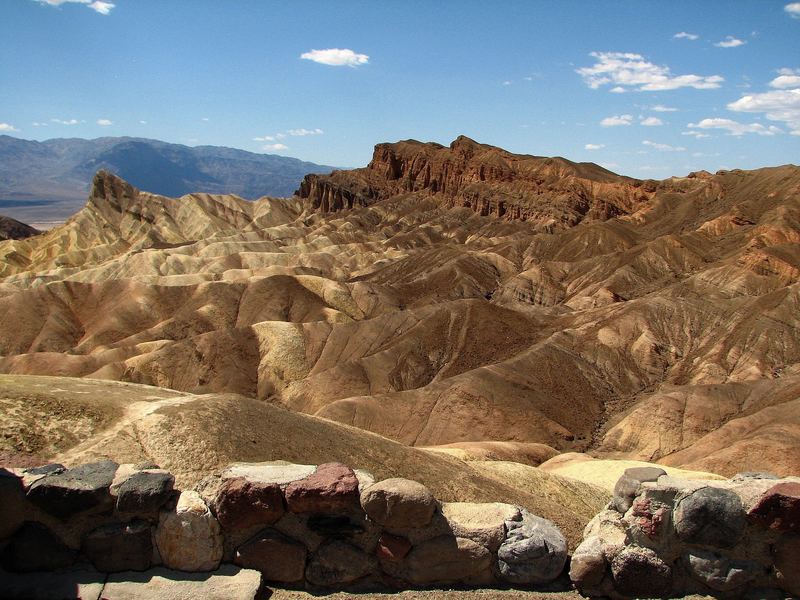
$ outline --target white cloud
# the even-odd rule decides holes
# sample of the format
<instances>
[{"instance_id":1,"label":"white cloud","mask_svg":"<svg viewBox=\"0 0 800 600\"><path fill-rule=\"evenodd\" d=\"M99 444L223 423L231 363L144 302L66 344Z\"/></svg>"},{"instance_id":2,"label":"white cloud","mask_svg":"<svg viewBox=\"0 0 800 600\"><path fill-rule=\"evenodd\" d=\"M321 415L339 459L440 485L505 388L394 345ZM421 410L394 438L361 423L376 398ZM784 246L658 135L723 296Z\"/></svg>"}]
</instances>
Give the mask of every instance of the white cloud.
<instances>
[{"instance_id":1,"label":"white cloud","mask_svg":"<svg viewBox=\"0 0 800 600\"><path fill-rule=\"evenodd\" d=\"M343 66L356 67L363 64L367 64L369 60L369 56L365 54L359 54L350 49L345 49L334 48L330 49L318 50L314 49L300 55L300 59L310 60L314 62L331 66Z\"/></svg>"},{"instance_id":2,"label":"white cloud","mask_svg":"<svg viewBox=\"0 0 800 600\"><path fill-rule=\"evenodd\" d=\"M281 143L274 143L276 144L272 144L264 145L262 148L263 150L268 151L276 151L285 150L289 147Z\"/></svg>"},{"instance_id":3,"label":"white cloud","mask_svg":"<svg viewBox=\"0 0 800 600\"><path fill-rule=\"evenodd\" d=\"M139 123L143 125L146 125L147 123L147 121L145 120L140 120Z\"/></svg>"},{"instance_id":4,"label":"white cloud","mask_svg":"<svg viewBox=\"0 0 800 600\"><path fill-rule=\"evenodd\" d=\"M208 122L211 120L207 117L203 117L202 116L201 121Z\"/></svg>"},{"instance_id":5,"label":"white cloud","mask_svg":"<svg viewBox=\"0 0 800 600\"><path fill-rule=\"evenodd\" d=\"M108 15L115 6L115 4L110 2L99 0L97 0L87 5L97 12L104 15Z\"/></svg>"},{"instance_id":6,"label":"white cloud","mask_svg":"<svg viewBox=\"0 0 800 600\"><path fill-rule=\"evenodd\" d=\"M764 113L767 119L784 123L789 127L791 135L800 135L800 86L793 89L778 89L762 93L746 95L738 100L727 105L728 110L739 112ZM790 77L787 75L781 75L773 83L783 77Z\"/></svg>"},{"instance_id":7,"label":"white cloud","mask_svg":"<svg viewBox=\"0 0 800 600\"><path fill-rule=\"evenodd\" d=\"M291 129L287 131L288 135L293 136L299 136L320 135L325 132L320 128L310 129L301 128L299 129Z\"/></svg>"},{"instance_id":8,"label":"white cloud","mask_svg":"<svg viewBox=\"0 0 800 600\"><path fill-rule=\"evenodd\" d=\"M512 85L512 81L508 80L506 80L502 82L503 87L504 86L508 86Z\"/></svg>"},{"instance_id":9,"label":"white cloud","mask_svg":"<svg viewBox=\"0 0 800 600\"><path fill-rule=\"evenodd\" d=\"M781 89L796 88L800 88L800 75L781 75L776 78L769 83L770 87Z\"/></svg>"},{"instance_id":10,"label":"white cloud","mask_svg":"<svg viewBox=\"0 0 800 600\"><path fill-rule=\"evenodd\" d=\"M8 123L4 122L0 123L0 132L13 132L20 131L12 125Z\"/></svg>"},{"instance_id":11,"label":"white cloud","mask_svg":"<svg viewBox=\"0 0 800 600\"><path fill-rule=\"evenodd\" d=\"M781 89L800 88L800 69L782 68L778 70L779 76L770 82L770 87Z\"/></svg>"},{"instance_id":12,"label":"white cloud","mask_svg":"<svg viewBox=\"0 0 800 600\"><path fill-rule=\"evenodd\" d=\"M594 144L588 143L583 147L587 150L597 150L601 149L605 147L605 144Z\"/></svg>"},{"instance_id":13,"label":"white cloud","mask_svg":"<svg viewBox=\"0 0 800 600\"><path fill-rule=\"evenodd\" d=\"M694 41L695 40L699 39L699 35L686 32L679 32L674 35L673 38L680 39L685 39Z\"/></svg>"},{"instance_id":14,"label":"white cloud","mask_svg":"<svg viewBox=\"0 0 800 600\"><path fill-rule=\"evenodd\" d=\"M32 125L35 127L43 127L48 126L48 124L43 122L32 122Z\"/></svg>"},{"instance_id":15,"label":"white cloud","mask_svg":"<svg viewBox=\"0 0 800 600\"><path fill-rule=\"evenodd\" d=\"M673 146L666 144L661 143L653 142L649 140L643 140L642 144L660 151L681 152L686 150L686 148L678 146Z\"/></svg>"},{"instance_id":16,"label":"white cloud","mask_svg":"<svg viewBox=\"0 0 800 600\"><path fill-rule=\"evenodd\" d=\"M53 118L52 117L51 122L62 125L70 126L78 124L79 122L81 122L76 119L63 120L61 119Z\"/></svg>"},{"instance_id":17,"label":"white cloud","mask_svg":"<svg viewBox=\"0 0 800 600\"><path fill-rule=\"evenodd\" d=\"M731 135L736 136L740 136L749 133L771 136L784 131L774 126L766 127L759 123L753 123L747 124L723 118L707 118L695 123L688 123L689 129L701 129L705 130L714 129L720 129L726 131Z\"/></svg>"},{"instance_id":18,"label":"white cloud","mask_svg":"<svg viewBox=\"0 0 800 600\"><path fill-rule=\"evenodd\" d=\"M101 126L109 126L113 124L112 120L106 119L97 119L96 123Z\"/></svg>"},{"instance_id":19,"label":"white cloud","mask_svg":"<svg viewBox=\"0 0 800 600\"><path fill-rule=\"evenodd\" d=\"M623 126L631 125L633 120L633 116L629 114L622 115L616 115L609 117L604 118L600 121L600 125L604 127Z\"/></svg>"},{"instance_id":20,"label":"white cloud","mask_svg":"<svg viewBox=\"0 0 800 600\"><path fill-rule=\"evenodd\" d=\"M323 130L319 128L310 129L302 128L294 129L287 130L284 134L283 132L270 135L266 135L252 138L253 141L264 142L274 142L278 140L286 138L287 136L298 137L303 137L307 136L320 135L324 134ZM281 144L276 144L276 146L284 146L277 149L285 149L286 147Z\"/></svg>"},{"instance_id":21,"label":"white cloud","mask_svg":"<svg viewBox=\"0 0 800 600\"><path fill-rule=\"evenodd\" d=\"M102 15L108 15L115 6L115 4L111 2L100 0L34 0L42 4L46 4L52 6L59 6L66 3L82 4Z\"/></svg>"},{"instance_id":22,"label":"white cloud","mask_svg":"<svg viewBox=\"0 0 800 600\"><path fill-rule=\"evenodd\" d=\"M714 46L722 48L729 48L738 47L746 44L746 41L741 40L729 35L730 36L726 36L725 40L715 43Z\"/></svg>"},{"instance_id":23,"label":"white cloud","mask_svg":"<svg viewBox=\"0 0 800 600\"><path fill-rule=\"evenodd\" d=\"M616 86L608 90L612 93L625 93L626 91L625 87L620 86Z\"/></svg>"},{"instance_id":24,"label":"white cloud","mask_svg":"<svg viewBox=\"0 0 800 600\"><path fill-rule=\"evenodd\" d=\"M685 131L681 133L681 135L694 137L697 139L710 138L711 136L709 134L694 130L690 130L692 131Z\"/></svg>"},{"instance_id":25,"label":"white cloud","mask_svg":"<svg viewBox=\"0 0 800 600\"><path fill-rule=\"evenodd\" d=\"M668 67L654 64L648 61L640 54L613 52L593 52L589 55L595 58L595 64L590 67L584 67L576 70L590 88L597 89L605 85L612 84L617 88L641 91L656 91L671 90L687 87L698 89L717 89L724 80L722 76L673 75Z\"/></svg>"},{"instance_id":26,"label":"white cloud","mask_svg":"<svg viewBox=\"0 0 800 600\"><path fill-rule=\"evenodd\" d=\"M666 106L664 105L659 104L652 106L651 109L656 112L675 112L679 110L676 108Z\"/></svg>"},{"instance_id":27,"label":"white cloud","mask_svg":"<svg viewBox=\"0 0 800 600\"><path fill-rule=\"evenodd\" d=\"M784 9L791 17L800 19L800 2L795 2L784 5Z\"/></svg>"},{"instance_id":28,"label":"white cloud","mask_svg":"<svg viewBox=\"0 0 800 600\"><path fill-rule=\"evenodd\" d=\"M640 125L645 126L661 126L665 123L662 120L656 117L651 116L649 117L640 117Z\"/></svg>"}]
</instances>

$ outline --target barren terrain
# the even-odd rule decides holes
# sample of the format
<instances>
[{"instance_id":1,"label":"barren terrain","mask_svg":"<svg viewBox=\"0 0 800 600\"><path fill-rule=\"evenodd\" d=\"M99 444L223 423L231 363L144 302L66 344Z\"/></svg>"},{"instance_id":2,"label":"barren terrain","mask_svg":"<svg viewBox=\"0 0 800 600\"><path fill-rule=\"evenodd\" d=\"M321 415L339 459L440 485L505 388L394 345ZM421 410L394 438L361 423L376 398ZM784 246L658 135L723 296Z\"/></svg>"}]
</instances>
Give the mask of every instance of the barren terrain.
<instances>
[{"instance_id":1,"label":"barren terrain","mask_svg":"<svg viewBox=\"0 0 800 600\"><path fill-rule=\"evenodd\" d=\"M702 172L662 181L625 179L595 165L516 155L460 137L449 147L410 141L378 146L369 168L308 177L295 198L246 201L234 196L195 194L173 199L142 192L108 173L97 174L87 206L62 226L30 239L0 242L0 373L98 378L145 384L206 396L156 410L142 419L170 418L173 440L193 418L208 423L202 455L226 458L227 439L259 438L259 420L302 413L378 434L405 447L430 448L425 461L491 459L536 465L563 451L652 462L727 475L763 469L782 475L800 472L800 169L792 165L751 171ZM321 456L287 438L282 454L246 453L240 459L314 462ZM108 415L84 409L62 435L79 438ZM58 443L29 424L30 439L13 441L21 451L58 450ZM49 410L32 395L31 411Z\"/></svg>"}]
</instances>

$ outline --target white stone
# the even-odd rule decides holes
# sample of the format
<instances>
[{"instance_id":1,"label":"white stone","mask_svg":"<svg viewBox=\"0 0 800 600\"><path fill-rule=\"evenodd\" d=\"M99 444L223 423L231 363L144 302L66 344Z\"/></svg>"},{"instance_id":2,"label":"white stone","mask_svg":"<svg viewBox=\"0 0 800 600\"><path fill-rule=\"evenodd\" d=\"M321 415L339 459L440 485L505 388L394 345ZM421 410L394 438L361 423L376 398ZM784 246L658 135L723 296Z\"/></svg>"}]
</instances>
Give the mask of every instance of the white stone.
<instances>
[{"instance_id":1,"label":"white stone","mask_svg":"<svg viewBox=\"0 0 800 600\"><path fill-rule=\"evenodd\" d=\"M230 465L222 472L221 477L225 479L242 477L254 482L269 483L275 483L281 486L285 486L292 482L305 478L314 473L316 469L316 465L300 465L279 461L271 461L260 463L234 463Z\"/></svg>"},{"instance_id":2,"label":"white stone","mask_svg":"<svg viewBox=\"0 0 800 600\"><path fill-rule=\"evenodd\" d=\"M457 502L455 503L442 503L441 508L442 513L447 520L455 536L472 540L484 546L492 551L496 551L505 539L506 530L505 521L519 521L521 517L520 509L513 505L501 503L475 503Z\"/></svg>"},{"instance_id":3,"label":"white stone","mask_svg":"<svg viewBox=\"0 0 800 600\"><path fill-rule=\"evenodd\" d=\"M218 570L211 573L182 573L159 568L143 572L124 572L110 575L102 594L103 600L254 600L261 585L261 575L258 571L240 568L233 565L224 565Z\"/></svg>"},{"instance_id":4,"label":"white stone","mask_svg":"<svg viewBox=\"0 0 800 600\"><path fill-rule=\"evenodd\" d=\"M223 555L223 543L219 524L197 491L185 491L181 494L174 511L162 511L155 538L163 563L168 567L185 571L210 571L217 568Z\"/></svg>"}]
</instances>

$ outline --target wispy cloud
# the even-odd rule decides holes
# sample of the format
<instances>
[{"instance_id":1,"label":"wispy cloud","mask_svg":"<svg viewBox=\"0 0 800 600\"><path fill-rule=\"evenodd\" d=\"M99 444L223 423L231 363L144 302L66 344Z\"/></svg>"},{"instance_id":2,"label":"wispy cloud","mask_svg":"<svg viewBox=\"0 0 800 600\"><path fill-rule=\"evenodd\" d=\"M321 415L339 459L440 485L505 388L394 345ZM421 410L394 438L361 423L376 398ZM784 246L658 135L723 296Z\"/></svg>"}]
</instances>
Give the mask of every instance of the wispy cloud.
<instances>
[{"instance_id":1,"label":"wispy cloud","mask_svg":"<svg viewBox=\"0 0 800 600\"><path fill-rule=\"evenodd\" d=\"M98 13L104 15L108 15L115 6L114 3L102 0L34 0L41 4L46 4L52 6L59 6L63 4L77 4L84 5Z\"/></svg>"},{"instance_id":2,"label":"wispy cloud","mask_svg":"<svg viewBox=\"0 0 800 600\"><path fill-rule=\"evenodd\" d=\"M4 122L0 123L0 132L15 132L19 131L17 128L12 125L8 123Z\"/></svg>"},{"instance_id":3,"label":"wispy cloud","mask_svg":"<svg viewBox=\"0 0 800 600\"><path fill-rule=\"evenodd\" d=\"M48 126L48 124L43 122L32 122L32 126L37 127L44 127Z\"/></svg>"},{"instance_id":4,"label":"wispy cloud","mask_svg":"<svg viewBox=\"0 0 800 600\"><path fill-rule=\"evenodd\" d=\"M317 63L332 66L341 66L356 67L368 63L369 59L369 55L357 53L350 49L333 48L320 50L313 49L300 55L300 59L310 60Z\"/></svg>"},{"instance_id":5,"label":"wispy cloud","mask_svg":"<svg viewBox=\"0 0 800 600\"><path fill-rule=\"evenodd\" d=\"M54 123L62 125L69 126L75 125L80 123L80 121L76 119L72 119L64 120L65 119L52 118L50 121Z\"/></svg>"},{"instance_id":6,"label":"wispy cloud","mask_svg":"<svg viewBox=\"0 0 800 600\"><path fill-rule=\"evenodd\" d=\"M319 128L310 129L300 128L298 129L289 129L286 133L291 136L300 136L321 135L325 132Z\"/></svg>"},{"instance_id":7,"label":"wispy cloud","mask_svg":"<svg viewBox=\"0 0 800 600\"><path fill-rule=\"evenodd\" d=\"M643 140L642 144L660 151L677 152L681 152L687 149L684 147L676 146L672 146L668 144L654 142L649 140Z\"/></svg>"},{"instance_id":8,"label":"wispy cloud","mask_svg":"<svg viewBox=\"0 0 800 600\"><path fill-rule=\"evenodd\" d=\"M729 35L723 40L714 44L714 46L722 48L732 48L741 46L747 43L745 41L741 40Z\"/></svg>"},{"instance_id":9,"label":"wispy cloud","mask_svg":"<svg viewBox=\"0 0 800 600\"><path fill-rule=\"evenodd\" d=\"M727 131L730 135L739 136L749 133L761 135L770 136L783 132L782 130L774 126L767 127L759 123L741 123L730 119L720 118L707 118L695 123L688 123L689 129L700 129L704 130L717 129Z\"/></svg>"},{"instance_id":10,"label":"wispy cloud","mask_svg":"<svg viewBox=\"0 0 800 600\"><path fill-rule=\"evenodd\" d=\"M605 147L605 144L596 144L586 143L584 147L585 150L589 150L591 151L595 150L599 150Z\"/></svg>"},{"instance_id":11,"label":"wispy cloud","mask_svg":"<svg viewBox=\"0 0 800 600\"><path fill-rule=\"evenodd\" d=\"M665 106L665 105L658 104L653 106L650 109L656 112L675 112L679 110L677 108Z\"/></svg>"},{"instance_id":12,"label":"wispy cloud","mask_svg":"<svg viewBox=\"0 0 800 600\"><path fill-rule=\"evenodd\" d=\"M708 134L700 131L695 130L685 131L680 134L686 136L691 136L697 139L709 138L712 137Z\"/></svg>"},{"instance_id":13,"label":"wispy cloud","mask_svg":"<svg viewBox=\"0 0 800 600\"><path fill-rule=\"evenodd\" d=\"M321 128L306 129L308 128L298 128L296 129L290 129L285 132L281 132L270 135L259 136L252 138L253 141L264 142L274 142L278 140L286 138L287 136L300 137L319 135L325 134Z\"/></svg>"},{"instance_id":14,"label":"wispy cloud","mask_svg":"<svg viewBox=\"0 0 800 600\"><path fill-rule=\"evenodd\" d=\"M676 33L673 37L673 38L680 39L685 39L693 41L699 39L699 35L681 31L683 32Z\"/></svg>"},{"instance_id":15,"label":"wispy cloud","mask_svg":"<svg viewBox=\"0 0 800 600\"><path fill-rule=\"evenodd\" d=\"M633 121L633 116L629 114L625 114L623 115L616 115L604 118L600 121L600 125L604 127L624 126L631 125Z\"/></svg>"},{"instance_id":16,"label":"wispy cloud","mask_svg":"<svg viewBox=\"0 0 800 600\"><path fill-rule=\"evenodd\" d=\"M781 89L785 89L800 88L800 69L783 68L778 70L779 76L771 81L769 85L774 88Z\"/></svg>"},{"instance_id":17,"label":"wispy cloud","mask_svg":"<svg viewBox=\"0 0 800 600\"><path fill-rule=\"evenodd\" d=\"M280 143L276 143L272 144L268 144L263 146L262 149L266 151L279 151L289 149L287 148L289 147L284 144Z\"/></svg>"},{"instance_id":18,"label":"wispy cloud","mask_svg":"<svg viewBox=\"0 0 800 600\"><path fill-rule=\"evenodd\" d=\"M763 113L768 120L785 123L792 135L800 136L800 79L798 70L788 69L780 69L778 77L770 81L770 87L777 88L766 92L746 95L727 105L728 109L736 112ZM779 132L778 128L770 127L769 129L775 129Z\"/></svg>"},{"instance_id":19,"label":"wispy cloud","mask_svg":"<svg viewBox=\"0 0 800 600\"><path fill-rule=\"evenodd\" d=\"M645 126L661 126L665 123L662 120L656 117L651 116L649 117L640 117L640 125Z\"/></svg>"},{"instance_id":20,"label":"wispy cloud","mask_svg":"<svg viewBox=\"0 0 800 600\"><path fill-rule=\"evenodd\" d=\"M111 120L103 118L96 120L97 125L104 126L110 126L114 123Z\"/></svg>"},{"instance_id":21,"label":"wispy cloud","mask_svg":"<svg viewBox=\"0 0 800 600\"><path fill-rule=\"evenodd\" d=\"M717 75L701 76L692 74L686 75L674 75L667 66L657 65L648 61L641 54L613 52L593 52L589 55L595 59L595 64L589 67L585 67L575 70L590 88L597 89L608 84L614 86L612 90L658 91L671 90L687 87L698 89L718 89L725 78Z\"/></svg>"},{"instance_id":22,"label":"wispy cloud","mask_svg":"<svg viewBox=\"0 0 800 600\"><path fill-rule=\"evenodd\" d=\"M792 17L795 18L800 19L800 2L794 2L788 4L784 6L784 10Z\"/></svg>"}]
</instances>

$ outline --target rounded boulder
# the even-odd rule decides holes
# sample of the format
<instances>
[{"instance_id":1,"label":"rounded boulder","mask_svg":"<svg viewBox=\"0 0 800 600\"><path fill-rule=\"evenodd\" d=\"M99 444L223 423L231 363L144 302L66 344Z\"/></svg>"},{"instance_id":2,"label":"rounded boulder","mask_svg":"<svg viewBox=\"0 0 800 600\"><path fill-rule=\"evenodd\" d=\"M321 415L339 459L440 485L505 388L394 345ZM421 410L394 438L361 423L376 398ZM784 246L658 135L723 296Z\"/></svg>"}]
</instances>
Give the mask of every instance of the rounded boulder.
<instances>
[{"instance_id":1,"label":"rounded boulder","mask_svg":"<svg viewBox=\"0 0 800 600\"><path fill-rule=\"evenodd\" d=\"M361 495L361 504L364 510L372 520L388 528L399 529L424 527L429 524L437 507L437 503L433 495L426 486L418 482L400 478L394 478L378 482L365 489Z\"/></svg>"}]
</instances>

